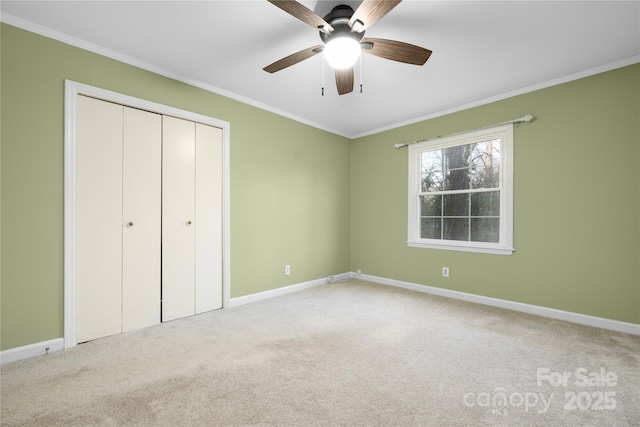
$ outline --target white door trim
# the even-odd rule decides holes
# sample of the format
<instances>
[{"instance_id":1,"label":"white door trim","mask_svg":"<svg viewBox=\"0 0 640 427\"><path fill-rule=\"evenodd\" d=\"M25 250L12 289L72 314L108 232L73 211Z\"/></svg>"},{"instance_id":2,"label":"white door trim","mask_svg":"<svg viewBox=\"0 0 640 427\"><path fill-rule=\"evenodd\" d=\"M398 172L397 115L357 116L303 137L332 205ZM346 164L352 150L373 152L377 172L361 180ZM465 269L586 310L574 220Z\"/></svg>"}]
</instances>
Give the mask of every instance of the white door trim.
<instances>
[{"instance_id":1,"label":"white door trim","mask_svg":"<svg viewBox=\"0 0 640 427\"><path fill-rule=\"evenodd\" d=\"M76 321L75 317L76 307L76 249L75 245L76 235L76 197L74 192L76 175L76 103L77 95L85 95L112 102L161 114L180 118L221 128L223 132L223 249L222 257L223 273L223 308L230 307L230 158L230 123L225 121L145 100L69 80L65 80L64 159L64 348L76 346Z\"/></svg>"}]
</instances>

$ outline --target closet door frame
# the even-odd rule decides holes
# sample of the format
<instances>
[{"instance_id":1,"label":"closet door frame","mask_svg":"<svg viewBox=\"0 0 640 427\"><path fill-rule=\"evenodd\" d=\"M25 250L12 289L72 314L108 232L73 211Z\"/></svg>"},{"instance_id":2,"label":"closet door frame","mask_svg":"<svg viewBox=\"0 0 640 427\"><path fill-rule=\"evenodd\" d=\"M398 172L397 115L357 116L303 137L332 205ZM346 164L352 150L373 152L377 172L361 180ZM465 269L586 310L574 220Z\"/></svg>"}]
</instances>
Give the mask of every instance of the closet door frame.
<instances>
[{"instance_id":1,"label":"closet door frame","mask_svg":"<svg viewBox=\"0 0 640 427\"><path fill-rule=\"evenodd\" d=\"M230 123L225 121L161 104L73 81L65 80L64 154L64 348L76 346L76 257L76 197L75 193L76 179L76 131L77 95L84 95L138 109L179 118L220 128L223 136L222 146L222 226L222 308L230 307L230 224L229 217L230 185L229 181L230 173Z\"/></svg>"}]
</instances>

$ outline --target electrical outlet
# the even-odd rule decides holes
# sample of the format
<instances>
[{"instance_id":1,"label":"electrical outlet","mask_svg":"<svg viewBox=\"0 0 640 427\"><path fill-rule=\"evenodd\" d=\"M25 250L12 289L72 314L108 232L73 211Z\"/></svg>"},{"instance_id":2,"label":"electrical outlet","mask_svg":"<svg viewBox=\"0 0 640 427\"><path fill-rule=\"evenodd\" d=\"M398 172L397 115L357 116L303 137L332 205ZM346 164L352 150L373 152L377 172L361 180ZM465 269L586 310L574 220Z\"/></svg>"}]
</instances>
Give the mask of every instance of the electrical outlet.
<instances>
[{"instance_id":1,"label":"electrical outlet","mask_svg":"<svg viewBox=\"0 0 640 427\"><path fill-rule=\"evenodd\" d=\"M447 267L442 267L442 276L446 278L450 277L449 276L449 268Z\"/></svg>"},{"instance_id":2,"label":"electrical outlet","mask_svg":"<svg viewBox=\"0 0 640 427\"><path fill-rule=\"evenodd\" d=\"M285 265L285 275L290 275L291 273L291 269L290 265Z\"/></svg>"},{"instance_id":3,"label":"electrical outlet","mask_svg":"<svg viewBox=\"0 0 640 427\"><path fill-rule=\"evenodd\" d=\"M357 275L361 275L362 274L362 270L361 269L357 269L356 273Z\"/></svg>"}]
</instances>

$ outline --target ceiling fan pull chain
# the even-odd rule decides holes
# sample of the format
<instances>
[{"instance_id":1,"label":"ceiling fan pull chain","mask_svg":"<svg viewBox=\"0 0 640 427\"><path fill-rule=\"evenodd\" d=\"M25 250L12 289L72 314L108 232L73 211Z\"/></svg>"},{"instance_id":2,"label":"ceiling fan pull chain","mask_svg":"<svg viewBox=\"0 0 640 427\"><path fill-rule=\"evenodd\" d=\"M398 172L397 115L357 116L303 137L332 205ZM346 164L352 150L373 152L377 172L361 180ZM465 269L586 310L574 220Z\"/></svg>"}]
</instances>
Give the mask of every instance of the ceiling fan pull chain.
<instances>
[{"instance_id":1,"label":"ceiling fan pull chain","mask_svg":"<svg viewBox=\"0 0 640 427\"><path fill-rule=\"evenodd\" d=\"M359 60L360 64L359 68L360 80L360 93L363 93L363 83L362 78L363 72L362 68L363 68L362 56L364 55L360 54Z\"/></svg>"},{"instance_id":2,"label":"ceiling fan pull chain","mask_svg":"<svg viewBox=\"0 0 640 427\"><path fill-rule=\"evenodd\" d=\"M325 70L324 57L322 60L322 89L321 93L323 97L324 96L325 78Z\"/></svg>"}]
</instances>

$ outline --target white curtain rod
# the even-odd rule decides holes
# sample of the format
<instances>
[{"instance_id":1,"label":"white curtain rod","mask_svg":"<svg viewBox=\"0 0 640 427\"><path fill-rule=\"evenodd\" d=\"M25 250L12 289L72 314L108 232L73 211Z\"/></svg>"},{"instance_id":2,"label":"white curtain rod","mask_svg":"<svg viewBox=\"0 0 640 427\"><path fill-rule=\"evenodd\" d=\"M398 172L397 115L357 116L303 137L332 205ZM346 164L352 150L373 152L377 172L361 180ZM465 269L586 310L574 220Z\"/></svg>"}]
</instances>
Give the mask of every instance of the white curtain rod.
<instances>
[{"instance_id":1,"label":"white curtain rod","mask_svg":"<svg viewBox=\"0 0 640 427\"><path fill-rule=\"evenodd\" d=\"M427 141L439 139L445 137L452 136L485 129L504 125L511 124L515 124L525 122L529 122L533 120L534 116L528 114L523 117L500 123L496 124L473 129L471 130L445 135L435 137L422 140L415 141L407 143L403 143L395 144L394 146L396 149L406 147L410 145Z\"/></svg>"}]
</instances>

